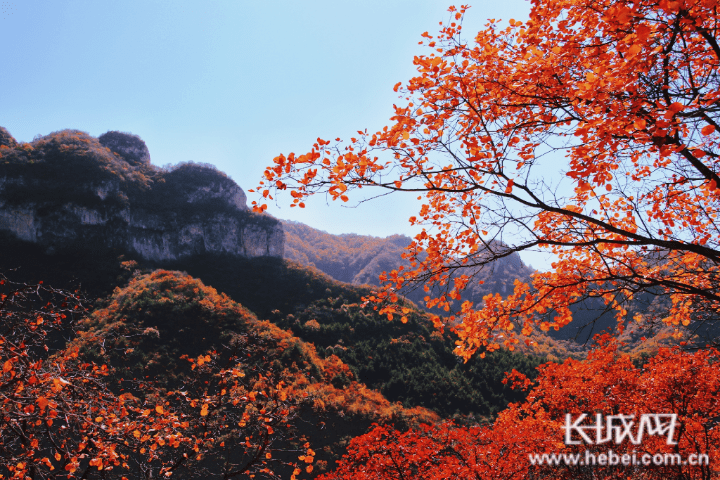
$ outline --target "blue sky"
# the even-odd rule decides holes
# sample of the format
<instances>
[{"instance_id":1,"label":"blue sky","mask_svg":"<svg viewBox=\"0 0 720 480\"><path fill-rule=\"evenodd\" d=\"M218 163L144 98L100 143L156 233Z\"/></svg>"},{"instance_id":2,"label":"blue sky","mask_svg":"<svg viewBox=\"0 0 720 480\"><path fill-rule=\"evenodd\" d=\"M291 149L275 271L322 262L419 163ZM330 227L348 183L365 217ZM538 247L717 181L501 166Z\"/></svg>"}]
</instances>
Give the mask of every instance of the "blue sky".
<instances>
[{"instance_id":1,"label":"blue sky","mask_svg":"<svg viewBox=\"0 0 720 480\"><path fill-rule=\"evenodd\" d=\"M95 0L0 0L0 38L3 54L0 70L0 122L19 142L70 127L97 136L111 129L137 134L147 143L154 165L167 165L189 160L211 163L231 176L245 191L257 185L265 166L279 153L306 153L316 138L347 138L360 129L374 131L387 124L397 97L392 85L414 76L413 56L428 52L418 44L424 31L437 32L452 2L438 0L288 1L265 1ZM394 196L348 208L321 198L308 202L306 210L289 209L289 195L268 209L276 218L296 220L332 233L355 233L379 236L417 233L406 220L420 208L415 196ZM480 30L489 18L526 20L531 5L526 0L480 1L472 3L463 27L468 35ZM545 267L543 257L529 254L523 258L537 268Z\"/></svg>"}]
</instances>

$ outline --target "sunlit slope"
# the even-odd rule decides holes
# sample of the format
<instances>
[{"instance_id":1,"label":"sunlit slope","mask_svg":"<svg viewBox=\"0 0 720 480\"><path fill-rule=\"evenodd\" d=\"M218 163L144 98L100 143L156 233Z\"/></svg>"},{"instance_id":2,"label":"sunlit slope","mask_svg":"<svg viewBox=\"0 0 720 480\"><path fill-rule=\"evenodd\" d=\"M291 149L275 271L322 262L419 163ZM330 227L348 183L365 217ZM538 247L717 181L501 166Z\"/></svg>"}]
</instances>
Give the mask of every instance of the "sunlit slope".
<instances>
[{"instance_id":1,"label":"sunlit slope","mask_svg":"<svg viewBox=\"0 0 720 480\"><path fill-rule=\"evenodd\" d=\"M278 440L286 450L308 441L318 453L317 459L332 463L343 451L343 446L349 438L363 433L373 423L391 423L401 427L438 420L437 414L422 408L407 408L390 402L379 393L356 381L353 372L336 356L321 358L314 347L268 321L262 321L243 306L189 275L174 271L158 270L148 274L136 275L124 288L119 288L80 325L79 335L67 348L79 347L81 359L110 366L113 389L141 398L157 389L185 394L188 389L204 389L197 383L196 368L204 362L213 362L221 368L233 367L241 372L240 382L247 387L248 393L281 390L298 410L294 436ZM244 429L237 427L237 435L245 435Z\"/></svg>"}]
</instances>

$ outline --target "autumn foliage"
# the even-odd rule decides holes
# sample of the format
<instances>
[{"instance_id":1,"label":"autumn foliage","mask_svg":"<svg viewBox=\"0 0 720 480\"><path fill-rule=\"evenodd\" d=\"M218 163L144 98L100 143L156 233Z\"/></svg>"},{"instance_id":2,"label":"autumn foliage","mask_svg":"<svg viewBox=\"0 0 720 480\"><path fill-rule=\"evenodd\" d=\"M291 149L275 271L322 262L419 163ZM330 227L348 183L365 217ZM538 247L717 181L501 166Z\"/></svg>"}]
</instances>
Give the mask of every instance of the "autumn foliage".
<instances>
[{"instance_id":1,"label":"autumn foliage","mask_svg":"<svg viewBox=\"0 0 720 480\"><path fill-rule=\"evenodd\" d=\"M467 42L461 34L466 7L451 10L453 17L437 35L423 34L430 53L414 58L419 75L395 87L405 100L395 108L392 124L373 134L361 130L349 145L319 139L308 154L277 156L258 189L268 199L273 191L289 189L296 207L309 195L325 191L334 199L348 201L350 192L364 186L412 193L425 201L410 223L428 226L407 249L411 267L390 272L381 300L394 297L396 290L424 279L446 284L452 272L487 263L511 253L540 247L557 255L551 271L536 274L530 284L518 282L512 294L487 296L480 305L465 303L454 313L462 320L460 353L466 358L475 352L515 346L517 334L563 326L573 319L569 306L588 297L601 298L624 322L628 302L643 292L670 298L670 311L654 320L677 326L713 319L719 300L717 279L720 238L716 221L719 195L717 110L720 51L717 40L718 10L714 0L637 0L633 1L535 0L527 23L511 20L503 29L494 20ZM447 308L472 279L462 275L447 283L447 292L429 302ZM391 307L383 308L389 316L399 313Z\"/></svg>"},{"instance_id":2,"label":"autumn foliage","mask_svg":"<svg viewBox=\"0 0 720 480\"><path fill-rule=\"evenodd\" d=\"M573 320L572 306L592 297L614 312L622 339L647 326L661 326L678 335L682 327L716 323L720 300L720 231L717 220L720 197L720 57L718 0L534 0L529 21L492 22L468 42L461 32L466 6L450 9L451 18L437 35L422 34L430 53L414 58L418 76L395 86L402 99L389 125L374 133L362 131L348 143L318 139L309 153L277 156L257 189L266 198L289 189L293 205L303 209L305 197L319 192L346 203L354 191L366 187L418 195L423 204L409 222L424 226L405 251L406 264L380 276L385 287L365 297L383 315L414 328L418 311L397 297L405 289L425 284L426 305L447 310L447 318L433 317L436 328L450 324L458 338L456 352L465 358L530 341L534 332L561 328ZM535 381L514 370L506 382L529 390L526 400L499 412L492 424L464 426L445 421L422 407L407 409L358 382L338 339L340 330L362 329L363 305L342 302L339 287L322 279L286 274L273 289L261 288L272 274L262 270L229 282L247 289L246 296L306 336L333 341L323 353L185 273L161 270L138 273L81 322L82 303L74 293L0 279L0 478L17 478L298 477L318 474L321 455L296 428L299 421L323 431L326 419L349 418L361 430L372 420L379 425L349 442L346 458L324 479L594 479L598 478L707 479L719 476L720 353L709 345L693 352L661 347L656 356L625 356L617 338L603 337L585 359L543 364ZM12 179L35 175L53 188L12 180L3 190L3 202L23 198L49 209L97 198L89 187L83 193L66 188L71 180L113 182L123 186L140 205L167 199L165 212L199 215L218 207L215 201L195 208L177 194L186 186L223 176L193 164L162 172L142 162L127 162L84 132L67 130L18 145L4 130L0 131L0 162ZM641 444L612 444L615 454L708 454L709 466L533 465L530 454L604 454L610 445L568 445L562 440L565 414L678 414L677 446L648 435ZM514 283L513 291L486 295L481 302L453 304L487 266L516 253L540 248L557 256L551 270ZM408 331L386 340L386 359L408 353L407 365L416 360ZM439 331L419 339L424 330L415 327L413 344L446 341ZM118 189L108 205L124 209L132 200ZM654 309L638 312L636 299L655 296ZM317 314L323 312L353 320L340 327ZM358 344L354 368L373 357ZM272 310L268 298L282 304Z\"/></svg>"},{"instance_id":3,"label":"autumn foliage","mask_svg":"<svg viewBox=\"0 0 720 480\"><path fill-rule=\"evenodd\" d=\"M283 349L282 343L299 341L270 324L258 322L247 310L188 276L158 270L154 275L138 278L84 321L78 318L87 314L76 294L37 285L14 284L2 278L0 351L2 408L0 478L96 478L149 478L175 475L199 478L254 476L258 478L297 477L311 473L314 453L307 442L291 437L299 403L313 401L316 395L311 382L287 369L275 372L266 357L273 347ZM180 330L185 320L195 335L205 334L209 343L177 341L168 322ZM143 310L158 329L129 318ZM345 367L339 362L320 363L334 376ZM66 347L60 335L78 335ZM185 345L192 356L176 351ZM155 343L161 333L166 343ZM319 399L333 392L320 391ZM334 408L347 408L340 401Z\"/></svg>"},{"instance_id":4,"label":"autumn foliage","mask_svg":"<svg viewBox=\"0 0 720 480\"><path fill-rule=\"evenodd\" d=\"M0 478L48 478L87 477L90 472L104 471L107 478L117 478L139 462L150 467L158 457L150 448L139 453L142 444L166 444L175 447L187 440L182 433L182 423L175 413L158 407L132 403L126 395L117 395L108 388L107 378L109 371L107 366L84 362L79 357L77 348L71 348L48 357L48 343L59 341L58 334L71 332L75 317L85 312L75 294L38 285L13 284L2 277L0 281L0 315L2 319L0 346L2 412L0 419ZM138 429L148 433L140 440L131 434Z\"/></svg>"},{"instance_id":5,"label":"autumn foliage","mask_svg":"<svg viewBox=\"0 0 720 480\"><path fill-rule=\"evenodd\" d=\"M305 446L311 436L308 417L323 423L339 417L363 426L355 434L362 433L371 422L392 422L405 425L438 420L437 414L422 408L406 408L389 402L380 394L357 382L349 368L335 355L320 359L314 347L267 321L260 321L249 310L195 278L179 272L157 270L152 273L133 277L127 286L119 288L81 323L78 337L70 343L70 348L77 348L81 357L96 364L107 363L111 369L111 384L139 404L162 405L164 410L175 412L182 419L185 443L168 451L157 445L153 451L167 453L162 464L176 474L207 478L234 478L252 474L257 478L290 477L312 473L315 455L307 452L327 444ZM146 442L142 448L150 449L146 429L138 428L138 438ZM333 386L340 377L344 385ZM328 460L327 452L321 452L320 457ZM315 440L329 441L315 434Z\"/></svg>"},{"instance_id":6,"label":"autumn foliage","mask_svg":"<svg viewBox=\"0 0 720 480\"><path fill-rule=\"evenodd\" d=\"M606 339L605 344L592 351L586 361L567 360L563 364L549 363L543 366L526 402L512 405L500 414L493 425L468 428L442 423L404 432L381 426L351 442L347 455L337 470L321 478L326 479L428 479L465 478L488 479L575 479L608 478L659 479L706 479L718 475L717 455L720 448L720 434L716 427L716 413L720 407L720 372L717 368L718 352L713 349L690 354L664 349L642 368L634 366L629 357L618 355L617 346ZM681 427L675 432L678 445L667 445L663 436L645 436L640 446L629 443L592 445L565 445L563 427L566 412L576 416L590 412L610 415L618 413L640 415L644 413L677 413ZM657 467L583 465L567 466L532 465L528 455L548 453L565 454L605 453L611 448L616 454L678 453L686 460L690 454L709 454L710 466L680 465ZM508 375L511 382L521 386L531 385L520 375Z\"/></svg>"}]
</instances>

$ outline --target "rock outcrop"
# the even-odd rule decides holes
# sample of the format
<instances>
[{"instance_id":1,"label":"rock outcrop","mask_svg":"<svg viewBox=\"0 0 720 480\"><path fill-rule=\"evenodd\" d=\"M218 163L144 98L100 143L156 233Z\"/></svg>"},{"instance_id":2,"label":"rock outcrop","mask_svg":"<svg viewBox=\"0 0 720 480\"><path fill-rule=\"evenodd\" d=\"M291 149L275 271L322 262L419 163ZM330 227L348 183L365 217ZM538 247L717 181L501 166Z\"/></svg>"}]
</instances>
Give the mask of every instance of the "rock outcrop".
<instances>
[{"instance_id":1,"label":"rock outcrop","mask_svg":"<svg viewBox=\"0 0 720 480\"><path fill-rule=\"evenodd\" d=\"M65 248L112 248L136 254L145 259L159 262L174 260L190 255L209 252L226 253L248 257L266 256L283 257L284 235L281 222L269 215L253 213L247 206L245 193L234 181L210 165L187 163L168 169L160 169L150 164L150 157L144 142L138 136L116 132L108 132L97 139L83 132L72 130L56 132L27 144L17 143L4 129L0 129L3 140L0 149L0 229L10 232L19 239L42 245L49 251Z\"/></svg>"},{"instance_id":2,"label":"rock outcrop","mask_svg":"<svg viewBox=\"0 0 720 480\"><path fill-rule=\"evenodd\" d=\"M113 152L123 157L123 159L132 165L145 164L149 165L151 164L149 151L145 143L139 136L128 133L113 131L109 131L97 138L101 145L105 146Z\"/></svg>"}]
</instances>

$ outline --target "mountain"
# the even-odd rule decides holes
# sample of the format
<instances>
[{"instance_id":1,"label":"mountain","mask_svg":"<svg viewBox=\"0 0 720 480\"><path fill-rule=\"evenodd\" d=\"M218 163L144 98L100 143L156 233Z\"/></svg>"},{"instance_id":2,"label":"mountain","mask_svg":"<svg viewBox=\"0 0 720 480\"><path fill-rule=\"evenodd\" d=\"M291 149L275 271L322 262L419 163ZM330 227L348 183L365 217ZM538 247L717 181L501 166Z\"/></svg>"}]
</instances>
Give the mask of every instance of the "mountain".
<instances>
[{"instance_id":1,"label":"mountain","mask_svg":"<svg viewBox=\"0 0 720 480\"><path fill-rule=\"evenodd\" d=\"M242 365L249 392L282 384L291 401L296 429L276 439L279 451L292 452L309 441L317 453L316 474L342 454L349 438L362 434L374 422L405 428L418 422L450 418L473 424L490 419L511 402L523 401L525 394L504 384L505 372L516 370L533 379L541 362L584 354L585 347L562 336L570 329L532 338L538 343L519 352L501 350L464 363L453 353L457 337L451 332L437 332L423 307L425 294L421 287L397 301L409 309L406 323L388 320L361 300L374 292L380 274L408 263L401 257L410 238L399 235L383 238L353 234L332 235L305 225L250 212L242 188L210 165L189 163L170 168L155 168L143 140L132 134L109 132L96 138L75 130L56 132L28 143L17 143L4 128L0 131L0 269L16 280L76 289L92 300L91 314L72 338L53 338L53 349L79 347L85 361L111 365L114 389L142 400L149 392L196 391L195 397L208 396L208 390L195 375L199 359L211 358L210 365ZM526 282L533 270L512 254L481 269L467 270L474 278L463 298L479 304L488 293L508 294L516 277ZM229 449L241 432L217 416L215 424ZM587 304L579 320L598 316ZM217 456L199 462L211 473ZM633 345L639 343L629 330L626 336ZM212 386L217 374L204 377ZM637 351L639 359L653 352Z\"/></svg>"},{"instance_id":2,"label":"mountain","mask_svg":"<svg viewBox=\"0 0 720 480\"><path fill-rule=\"evenodd\" d=\"M242 256L282 256L284 243L282 225L270 215L253 213L247 208L245 194L236 183L210 165L186 163L167 169L152 166L145 142L135 135L111 131L96 138L77 130L64 130L40 137L29 143L18 143L2 128L0 139L0 229L29 242L35 243L50 252L80 243L97 248L116 248L149 260L170 260L206 252L224 252Z\"/></svg>"},{"instance_id":3,"label":"mountain","mask_svg":"<svg viewBox=\"0 0 720 480\"><path fill-rule=\"evenodd\" d=\"M198 359L242 371L242 381L248 391L265 391L282 382L284 395L290 398L290 406L297 411L300 426L292 437L277 439L272 449L288 461L292 461L299 444L309 441L317 453L317 460L327 463L338 459L349 439L364 432L373 423L390 423L407 426L439 420L434 412L420 407L407 408L389 401L380 394L359 383L350 368L336 356L319 356L315 347L268 321L261 321L248 309L197 279L178 271L156 270L151 273L134 275L127 284L102 301L79 327L80 334L68 344L68 349L78 348L82 360L113 368L112 383L116 389L144 401L150 387L178 391L189 397L194 389L203 392L212 386L213 375L196 378ZM231 439L248 434L243 429L235 427L225 441L230 446ZM218 461L209 456L205 462Z\"/></svg>"},{"instance_id":4,"label":"mountain","mask_svg":"<svg viewBox=\"0 0 720 480\"><path fill-rule=\"evenodd\" d=\"M284 257L306 265L314 267L338 280L356 285L379 285L378 277L384 271L388 272L401 266L407 268L411 265L401 256L411 241L409 237L401 235L395 235L384 238L353 234L333 235L297 222L283 220L286 242ZM474 277L463 294L462 300L469 300L479 305L485 295L498 293L504 296L512 292L515 279L527 282L534 270L523 263L519 255L515 253L498 260L483 268L466 268L463 273ZM420 287L401 293L421 307L425 307L425 298L428 294ZM438 288L433 288L430 292L438 292Z\"/></svg>"},{"instance_id":5,"label":"mountain","mask_svg":"<svg viewBox=\"0 0 720 480\"><path fill-rule=\"evenodd\" d=\"M101 306L108 295L140 274L150 275L155 270L184 271L235 300L262 319L268 319L302 340L316 343L319 358L342 357L356 380L409 408L422 405L444 415L492 415L511 401L520 400L519 394L503 386L504 372L516 368L531 376L540 360L506 352L499 352L486 361L478 359L463 365L453 353L455 337L436 333L426 314L413 307L409 323L389 322L370 308L360 308L361 298L370 294L379 273L396 265L409 238L398 235L386 239L357 235L335 236L289 221L284 235L281 223L268 215L257 215L247 210L242 189L213 167L188 163L168 170L151 166L149 152L138 136L110 131L96 139L79 131L67 130L41 137L28 144L17 143L4 130L0 162L0 211L5 219L0 225L0 266L6 269L20 267L13 278L30 282L42 280L55 285L75 285ZM181 349L166 344L168 336L163 334L155 348L181 354ZM171 375L173 362L162 360L163 374ZM320 269L326 269L348 284L328 278ZM306 265L279 257L285 251ZM264 242L265 248L249 249L245 246ZM522 262L508 263L522 269Z\"/></svg>"},{"instance_id":6,"label":"mountain","mask_svg":"<svg viewBox=\"0 0 720 480\"><path fill-rule=\"evenodd\" d=\"M304 265L314 267L337 280L356 285L378 285L378 275L385 270L390 270L402 264L407 264L400 256L411 240L408 236L395 235L384 238L353 234L333 235L298 222L283 220L285 235L285 244L284 257Z\"/></svg>"}]
</instances>

